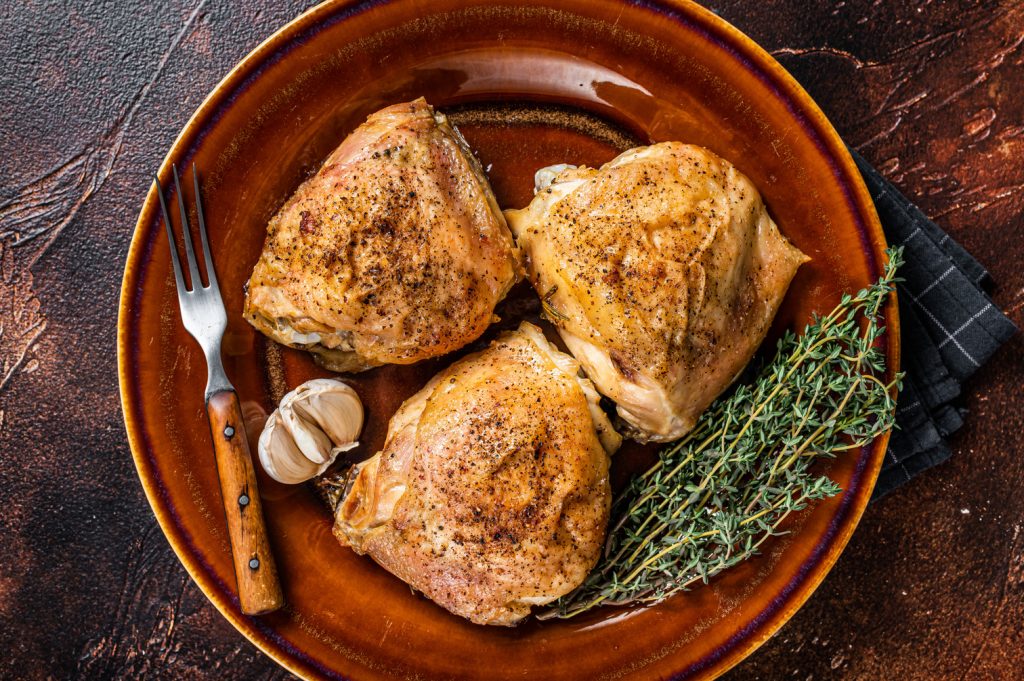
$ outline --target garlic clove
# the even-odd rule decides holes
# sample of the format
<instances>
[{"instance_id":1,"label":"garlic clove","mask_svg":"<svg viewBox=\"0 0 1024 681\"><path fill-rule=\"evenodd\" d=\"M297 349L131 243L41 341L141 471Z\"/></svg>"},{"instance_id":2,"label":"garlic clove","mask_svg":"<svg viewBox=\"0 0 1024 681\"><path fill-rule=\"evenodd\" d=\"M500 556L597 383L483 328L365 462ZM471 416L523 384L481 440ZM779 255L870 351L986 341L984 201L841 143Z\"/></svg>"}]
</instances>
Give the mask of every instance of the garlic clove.
<instances>
[{"instance_id":1,"label":"garlic clove","mask_svg":"<svg viewBox=\"0 0 1024 681\"><path fill-rule=\"evenodd\" d=\"M258 443L259 459L265 471L277 481L286 484L298 484L318 475L330 464L316 464L304 456L295 445L293 439L284 427L280 414L276 412L269 418Z\"/></svg>"},{"instance_id":2,"label":"garlic clove","mask_svg":"<svg viewBox=\"0 0 1024 681\"><path fill-rule=\"evenodd\" d=\"M346 384L330 379L317 379L308 382L292 393L294 397L288 402L290 410L305 427L305 432L296 434L296 441L303 453L314 462L322 463L329 454L333 446L350 443L358 438L364 417L362 405L356 393Z\"/></svg>"},{"instance_id":3,"label":"garlic clove","mask_svg":"<svg viewBox=\"0 0 1024 681\"><path fill-rule=\"evenodd\" d=\"M358 446L357 438L362 427L364 412L358 396L351 387L336 379L315 379L301 385L286 395L268 420L258 446L261 464L271 477L286 484L297 484L320 474L334 461L338 454Z\"/></svg>"},{"instance_id":4,"label":"garlic clove","mask_svg":"<svg viewBox=\"0 0 1024 681\"><path fill-rule=\"evenodd\" d=\"M311 418L302 407L301 403L292 403L286 407L278 407L285 428L291 436L295 446L309 461L320 465L326 461L333 446L331 439L319 426L315 419Z\"/></svg>"}]
</instances>

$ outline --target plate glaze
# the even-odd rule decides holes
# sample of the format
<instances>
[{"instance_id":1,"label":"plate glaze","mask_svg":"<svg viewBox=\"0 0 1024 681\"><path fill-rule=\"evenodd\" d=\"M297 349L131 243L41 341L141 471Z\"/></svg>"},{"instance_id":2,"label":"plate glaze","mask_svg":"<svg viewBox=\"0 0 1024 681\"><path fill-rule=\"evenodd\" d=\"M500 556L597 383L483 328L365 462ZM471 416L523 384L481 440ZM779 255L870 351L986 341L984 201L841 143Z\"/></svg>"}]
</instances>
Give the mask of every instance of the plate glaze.
<instances>
[{"instance_id":1,"label":"plate glaze","mask_svg":"<svg viewBox=\"0 0 1024 681\"><path fill-rule=\"evenodd\" d=\"M885 241L870 199L841 140L807 95L770 56L725 22L696 5L673 0L627 4L605 0L562 0L555 9L532 1L509 4L463 0L397 0L390 2L327 2L288 24L240 63L204 102L177 139L159 171L166 183L172 163L201 168L208 229L229 321L223 349L225 366L242 399L250 442L256 441L265 417L288 388L324 373L303 353L279 347L256 333L241 317L243 286L261 250L267 222L293 190L366 115L384 106L423 95L455 121L483 162L502 207L521 207L531 199L533 171L554 162L600 164L631 145L674 139L701 144L730 160L754 181L783 232L814 260L800 269L774 327L802 327L812 312L831 310L841 293L865 286L879 275ZM846 492L793 518L790 536L767 544L764 554L695 589L652 608L601 608L569 621L528 622L514 629L477 627L436 607L370 561L340 546L331 535L331 519L309 486L285 487L257 473L288 606L276 614L251 618L240 613L202 396L207 373L201 351L181 326L155 192L151 191L139 217L122 286L118 342L121 396L131 447L146 494L170 543L200 588L241 632L292 672L311 678L609 679L622 678L712 678L732 666L776 631L808 597L839 556L867 503L888 439L843 455L828 470ZM407 367L382 367L350 379L367 406L368 420L356 457L370 456L382 444L389 416L451 357ZM521 285L499 310L506 326L537 311L535 298ZM649 452L633 445L616 456L613 474L618 483L648 460ZM889 330L884 339L891 374L899 364L895 300L886 309Z\"/></svg>"}]
</instances>

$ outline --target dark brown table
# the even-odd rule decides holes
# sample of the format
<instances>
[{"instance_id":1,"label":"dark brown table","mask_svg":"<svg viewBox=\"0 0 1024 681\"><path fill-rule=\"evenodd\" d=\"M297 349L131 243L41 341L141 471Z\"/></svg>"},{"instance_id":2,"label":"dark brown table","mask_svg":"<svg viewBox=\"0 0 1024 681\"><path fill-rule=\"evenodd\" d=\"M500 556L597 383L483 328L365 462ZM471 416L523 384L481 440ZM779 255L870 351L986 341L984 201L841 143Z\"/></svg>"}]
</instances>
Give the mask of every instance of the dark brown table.
<instances>
[{"instance_id":1,"label":"dark brown table","mask_svg":"<svg viewBox=\"0 0 1024 681\"><path fill-rule=\"evenodd\" d=\"M34 1L0 6L0 510L0 678L280 678L288 676L225 622L186 575L160 531L138 484L121 423L114 348L119 284L132 229L151 176L176 133L216 82L251 48L310 3L299 1L168 2L156 4ZM730 674L734 679L1005 679L1024 678L1024 338L1018 335L970 384L968 425L956 436L953 459L870 507L850 545L818 592L778 635ZM710 6L766 47L804 84L848 141L990 268L998 285L993 298L1021 326L1024 320L1024 6L1014 0L982 2L835 2L714 0Z\"/></svg>"}]
</instances>

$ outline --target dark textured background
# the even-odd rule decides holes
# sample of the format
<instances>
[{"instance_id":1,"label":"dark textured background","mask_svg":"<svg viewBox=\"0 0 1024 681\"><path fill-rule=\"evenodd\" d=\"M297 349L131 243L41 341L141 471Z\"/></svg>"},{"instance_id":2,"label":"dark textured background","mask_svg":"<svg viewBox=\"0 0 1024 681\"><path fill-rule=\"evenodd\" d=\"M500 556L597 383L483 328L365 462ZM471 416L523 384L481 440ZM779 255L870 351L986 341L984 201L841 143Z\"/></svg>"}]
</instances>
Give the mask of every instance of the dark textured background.
<instances>
[{"instance_id":1,"label":"dark textured background","mask_svg":"<svg viewBox=\"0 0 1024 681\"><path fill-rule=\"evenodd\" d=\"M223 620L185 574L158 528L135 476L119 409L114 346L119 285L132 228L152 173L175 135L209 90L251 48L310 3L274 0L143 4L83 0L68 2L0 3L0 536L0 678L279 678L287 676ZM968 424L956 438L954 458L869 508L849 547L816 595L778 635L729 675L733 679L1022 678L1024 653L1024 342L1019 335L971 382ZM990 268L998 285L994 298L1019 326L1024 322L1024 7L1018 1L936 2L714 0L712 7L771 51L809 90L848 141Z\"/></svg>"}]
</instances>

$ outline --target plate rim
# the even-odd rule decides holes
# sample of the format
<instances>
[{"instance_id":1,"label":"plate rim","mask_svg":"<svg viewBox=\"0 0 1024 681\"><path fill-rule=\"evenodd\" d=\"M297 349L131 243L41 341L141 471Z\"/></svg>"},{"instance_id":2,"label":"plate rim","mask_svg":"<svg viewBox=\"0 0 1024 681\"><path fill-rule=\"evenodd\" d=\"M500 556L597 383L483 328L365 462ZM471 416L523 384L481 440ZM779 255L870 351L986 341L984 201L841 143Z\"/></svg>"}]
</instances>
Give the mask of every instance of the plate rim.
<instances>
[{"instance_id":1,"label":"plate rim","mask_svg":"<svg viewBox=\"0 0 1024 681\"><path fill-rule=\"evenodd\" d=\"M156 209L156 188L151 184L133 231L118 303L117 358L120 402L132 457L150 507L178 559L206 597L237 630L272 660L303 679L326 677L316 663L296 654L285 641L276 638L269 630L255 626L259 619L244 615L225 593L233 594L234 586L221 584L204 567L195 546L174 520L173 504L160 487L148 460L149 448L142 415L132 395L139 388L131 360L133 334L131 310L147 255L143 237ZM795 115L804 117L821 139L824 154L835 162L840 181L871 239L864 252L873 258L876 269L880 271L887 242L871 196L850 152L829 120L806 91L772 55L728 21L691 0L619 0L638 9L654 11L677 23L685 22L709 32L713 38L735 49L735 57L773 88L787 104L796 104ZM807 572L789 594L778 594L785 602L759 623L757 617L727 643L728 649L717 648L696 665L672 672L672 678L717 678L757 650L783 626L815 592L838 559L860 521L877 480L890 435L888 431L874 441L861 471L858 488L831 521L841 521L837 531L827 542L822 555L806 559ZM207 95L174 140L157 171L157 178L169 178L173 161L187 154L198 132L227 97L264 67L267 59L301 33L316 26L324 19L340 20L385 4L399 3L407 0L327 0L306 10L274 31L236 64ZM900 325L895 290L886 304L887 376L895 376L900 366Z\"/></svg>"}]
</instances>

